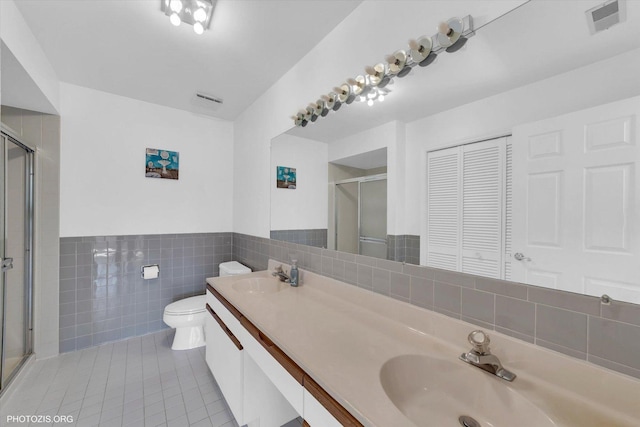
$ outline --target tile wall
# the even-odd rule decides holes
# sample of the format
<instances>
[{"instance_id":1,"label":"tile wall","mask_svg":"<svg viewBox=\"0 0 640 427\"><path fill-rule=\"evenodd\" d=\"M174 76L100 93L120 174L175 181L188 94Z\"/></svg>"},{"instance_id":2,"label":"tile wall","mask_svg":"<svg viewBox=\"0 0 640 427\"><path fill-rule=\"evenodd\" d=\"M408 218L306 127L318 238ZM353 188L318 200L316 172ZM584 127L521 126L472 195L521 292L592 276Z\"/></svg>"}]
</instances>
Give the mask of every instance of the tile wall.
<instances>
[{"instance_id":1,"label":"tile wall","mask_svg":"<svg viewBox=\"0 0 640 427\"><path fill-rule=\"evenodd\" d=\"M420 236L410 235L387 235L388 246L387 259L396 261L409 263L418 265L420 261ZM298 230L270 230L270 239L275 240L312 246L320 248L327 248L327 229L302 229Z\"/></svg>"},{"instance_id":2,"label":"tile wall","mask_svg":"<svg viewBox=\"0 0 640 427\"><path fill-rule=\"evenodd\" d=\"M182 298L205 293L205 278L218 275L218 263L232 260L232 233L201 233L196 234L175 234L124 236L69 237L60 239L60 322L59 351L66 352L159 330L167 327L162 320L165 305ZM143 280L140 276L141 265L160 264L160 278L151 280Z\"/></svg>"},{"instance_id":3,"label":"tile wall","mask_svg":"<svg viewBox=\"0 0 640 427\"><path fill-rule=\"evenodd\" d=\"M307 245L322 248L327 248L327 229L300 229L298 230L270 230L270 237L271 239Z\"/></svg>"},{"instance_id":4,"label":"tile wall","mask_svg":"<svg viewBox=\"0 0 640 427\"><path fill-rule=\"evenodd\" d=\"M613 301L610 305L601 304L599 298L482 277L367 257L241 234L233 233L233 258L255 270L266 269L269 257L287 263L294 255L302 268L474 324L486 329L493 330L639 378L640 370L640 305Z\"/></svg>"},{"instance_id":5,"label":"tile wall","mask_svg":"<svg viewBox=\"0 0 640 427\"><path fill-rule=\"evenodd\" d=\"M400 262L405 262L411 264L419 265L420 261L420 236L412 235L387 235L388 245L387 259Z\"/></svg>"}]
</instances>

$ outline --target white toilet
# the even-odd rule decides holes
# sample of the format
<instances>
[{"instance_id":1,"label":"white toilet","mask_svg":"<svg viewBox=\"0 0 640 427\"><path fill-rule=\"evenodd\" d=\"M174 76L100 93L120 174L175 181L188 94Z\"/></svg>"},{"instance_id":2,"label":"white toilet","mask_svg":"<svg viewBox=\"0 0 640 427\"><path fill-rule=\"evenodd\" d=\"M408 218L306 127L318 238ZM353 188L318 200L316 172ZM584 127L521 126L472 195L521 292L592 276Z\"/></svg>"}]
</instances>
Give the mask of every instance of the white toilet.
<instances>
[{"instance_id":1,"label":"white toilet","mask_svg":"<svg viewBox=\"0 0 640 427\"><path fill-rule=\"evenodd\" d=\"M185 350L200 347L205 345L204 331L206 296L203 295L186 298L172 303L165 307L163 318L164 323L171 327L176 329L174 340L171 348L174 350Z\"/></svg>"},{"instance_id":2,"label":"white toilet","mask_svg":"<svg viewBox=\"0 0 640 427\"><path fill-rule=\"evenodd\" d=\"M236 261L229 261L231 262L226 262L219 264L219 277L227 276L231 276L251 273L252 271L250 268Z\"/></svg>"},{"instance_id":3,"label":"white toilet","mask_svg":"<svg viewBox=\"0 0 640 427\"><path fill-rule=\"evenodd\" d=\"M171 327L176 329L175 335L172 346L172 350L186 350L200 347L205 345L204 327L206 312L206 295L200 295L183 299L172 303L166 306L164 311L163 318L164 323ZM219 266L220 272L220 276L228 276L251 273L251 269L235 261L221 263Z\"/></svg>"}]
</instances>

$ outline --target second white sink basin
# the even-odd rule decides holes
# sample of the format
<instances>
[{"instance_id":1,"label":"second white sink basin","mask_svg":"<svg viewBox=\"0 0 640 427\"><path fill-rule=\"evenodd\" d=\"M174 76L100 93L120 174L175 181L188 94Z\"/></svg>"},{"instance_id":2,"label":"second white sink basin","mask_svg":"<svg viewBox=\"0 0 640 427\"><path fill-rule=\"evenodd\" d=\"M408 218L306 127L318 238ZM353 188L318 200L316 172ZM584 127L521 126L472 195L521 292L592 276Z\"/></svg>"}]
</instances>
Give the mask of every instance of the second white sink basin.
<instances>
[{"instance_id":1,"label":"second white sink basin","mask_svg":"<svg viewBox=\"0 0 640 427\"><path fill-rule=\"evenodd\" d=\"M237 281L232 286L233 289L240 292L251 294L262 294L275 293L287 288L289 285L274 278L265 278L257 277L255 278L250 278Z\"/></svg>"},{"instance_id":2,"label":"second white sink basin","mask_svg":"<svg viewBox=\"0 0 640 427\"><path fill-rule=\"evenodd\" d=\"M557 425L545 413L510 387L506 381L482 372L475 367L422 355L403 355L388 360L381 369L380 378L384 391L396 407L417 426L459 426L459 416L470 416L482 427L520 426L541 427L549 427Z\"/></svg>"}]
</instances>

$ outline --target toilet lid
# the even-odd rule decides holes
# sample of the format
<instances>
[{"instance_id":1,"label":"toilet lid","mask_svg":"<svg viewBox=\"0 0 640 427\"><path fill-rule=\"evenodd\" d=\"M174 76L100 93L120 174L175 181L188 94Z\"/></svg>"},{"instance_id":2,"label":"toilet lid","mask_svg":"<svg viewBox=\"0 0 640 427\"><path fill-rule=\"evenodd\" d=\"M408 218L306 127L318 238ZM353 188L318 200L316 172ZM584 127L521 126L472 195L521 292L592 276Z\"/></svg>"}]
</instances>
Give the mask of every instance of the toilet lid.
<instances>
[{"instance_id":1,"label":"toilet lid","mask_svg":"<svg viewBox=\"0 0 640 427\"><path fill-rule=\"evenodd\" d=\"M170 314L192 314L201 312L205 311L206 299L206 295L201 295L183 299L172 303L166 306L165 313Z\"/></svg>"}]
</instances>

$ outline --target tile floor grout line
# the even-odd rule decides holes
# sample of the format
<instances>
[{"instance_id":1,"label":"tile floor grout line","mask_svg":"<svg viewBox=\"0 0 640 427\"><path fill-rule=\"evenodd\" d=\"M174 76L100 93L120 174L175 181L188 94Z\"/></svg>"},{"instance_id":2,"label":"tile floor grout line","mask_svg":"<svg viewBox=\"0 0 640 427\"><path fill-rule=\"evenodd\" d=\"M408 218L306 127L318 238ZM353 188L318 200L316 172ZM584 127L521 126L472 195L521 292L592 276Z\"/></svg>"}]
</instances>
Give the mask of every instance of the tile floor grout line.
<instances>
[{"instance_id":1,"label":"tile floor grout line","mask_svg":"<svg viewBox=\"0 0 640 427\"><path fill-rule=\"evenodd\" d=\"M144 337L133 337L128 340L79 350L34 363L21 382L13 385L16 389L5 407L0 411L3 415L10 414L16 409L26 411L25 415L49 411L46 415L73 415L76 426L150 425L176 425L175 419L190 425L210 425L214 427L238 427L213 377L207 369L203 348L178 352L170 349L172 330L164 330ZM164 392L169 389L179 395L183 413L170 421ZM202 400L187 410L186 393L198 394ZM128 407L129 411L125 414L125 398L128 394L135 400L141 399L139 405ZM33 387L38 387L38 394L42 399L28 402ZM162 405L163 410L152 414L146 411L153 405ZM141 419L126 415L135 411L137 406L142 413ZM151 396L150 404L145 404L145 383L147 397ZM216 399L207 404L203 396L214 392L206 400ZM208 408L215 404L215 412L210 416ZM184 382L180 382L179 372L185 372ZM188 420L192 415L194 422ZM144 366L148 369L144 375ZM169 380L163 383L163 377ZM69 412L62 413L63 408Z\"/></svg>"}]
</instances>

